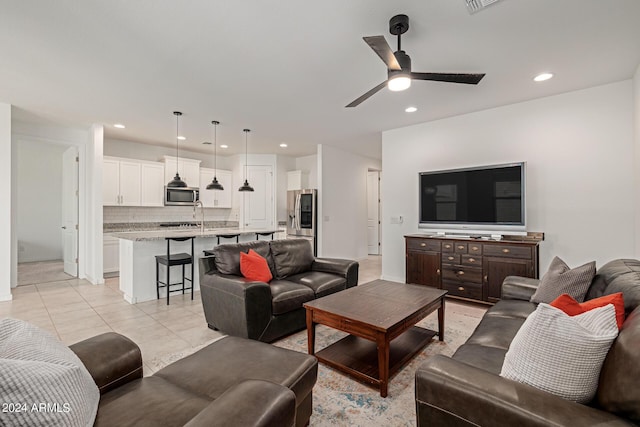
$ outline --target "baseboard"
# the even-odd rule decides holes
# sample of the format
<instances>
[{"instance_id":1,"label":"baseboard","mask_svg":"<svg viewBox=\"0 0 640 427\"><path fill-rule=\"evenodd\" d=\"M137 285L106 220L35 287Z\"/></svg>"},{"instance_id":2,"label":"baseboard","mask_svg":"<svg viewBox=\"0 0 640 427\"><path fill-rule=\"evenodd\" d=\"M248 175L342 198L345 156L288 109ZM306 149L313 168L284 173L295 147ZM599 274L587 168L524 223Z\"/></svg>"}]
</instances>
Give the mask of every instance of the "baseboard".
<instances>
[{"instance_id":1,"label":"baseboard","mask_svg":"<svg viewBox=\"0 0 640 427\"><path fill-rule=\"evenodd\" d=\"M11 301L13 298L11 293L7 293L9 294L1 294L0 297L0 301Z\"/></svg>"},{"instance_id":2,"label":"baseboard","mask_svg":"<svg viewBox=\"0 0 640 427\"><path fill-rule=\"evenodd\" d=\"M404 277L400 277L392 276L381 275L381 279L384 280L401 283L405 283L405 279Z\"/></svg>"}]
</instances>

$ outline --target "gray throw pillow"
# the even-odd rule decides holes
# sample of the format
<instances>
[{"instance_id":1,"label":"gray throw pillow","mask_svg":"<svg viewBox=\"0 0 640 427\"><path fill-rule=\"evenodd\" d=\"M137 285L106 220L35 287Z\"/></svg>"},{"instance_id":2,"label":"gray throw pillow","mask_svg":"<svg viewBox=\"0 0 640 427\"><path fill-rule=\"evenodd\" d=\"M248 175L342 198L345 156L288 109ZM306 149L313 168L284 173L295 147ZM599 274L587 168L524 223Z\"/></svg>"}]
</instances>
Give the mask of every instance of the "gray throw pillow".
<instances>
[{"instance_id":1,"label":"gray throw pillow","mask_svg":"<svg viewBox=\"0 0 640 427\"><path fill-rule=\"evenodd\" d=\"M536 291L532 296L530 301L536 303L550 303L565 292L579 302L583 302L588 289L596 273L595 261L590 262L574 269L570 269L565 262L558 257L554 257L547 272L542 278Z\"/></svg>"},{"instance_id":2,"label":"gray throw pillow","mask_svg":"<svg viewBox=\"0 0 640 427\"><path fill-rule=\"evenodd\" d=\"M614 308L612 304L594 309L575 316L569 316L561 310L546 304L542 303L525 321L512 341L506 354L500 375L505 378L527 384L563 398L581 403L590 402L596 394L601 368L612 344L618 334Z\"/></svg>"},{"instance_id":3,"label":"gray throw pillow","mask_svg":"<svg viewBox=\"0 0 640 427\"><path fill-rule=\"evenodd\" d=\"M80 426L84 427L93 425L97 411L100 395L97 385L83 364L73 351L48 332L21 320L6 318L0 321L0 392L1 400L8 405L14 405L0 412L0 426Z\"/></svg>"}]
</instances>

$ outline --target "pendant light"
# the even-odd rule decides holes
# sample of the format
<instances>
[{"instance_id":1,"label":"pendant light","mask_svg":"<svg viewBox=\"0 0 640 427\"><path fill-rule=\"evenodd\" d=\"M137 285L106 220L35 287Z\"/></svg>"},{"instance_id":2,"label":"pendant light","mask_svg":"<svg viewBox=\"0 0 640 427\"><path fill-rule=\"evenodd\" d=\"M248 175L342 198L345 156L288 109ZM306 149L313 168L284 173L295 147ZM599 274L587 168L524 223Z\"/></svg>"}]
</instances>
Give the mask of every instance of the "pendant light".
<instances>
[{"instance_id":1,"label":"pendant light","mask_svg":"<svg viewBox=\"0 0 640 427\"><path fill-rule=\"evenodd\" d=\"M247 179L247 168L248 160L247 142L248 134L250 131L250 129L243 129L243 132L245 132L245 171L244 175L245 177L244 184L240 187L238 191L243 192L252 192L254 191L253 187L250 186Z\"/></svg>"},{"instance_id":2,"label":"pendant light","mask_svg":"<svg viewBox=\"0 0 640 427\"><path fill-rule=\"evenodd\" d=\"M223 186L219 183L216 176L217 174L217 125L221 122L215 121L210 122L214 125L214 175L213 179L211 183L207 185L206 190L224 190Z\"/></svg>"},{"instance_id":3,"label":"pendant light","mask_svg":"<svg viewBox=\"0 0 640 427\"><path fill-rule=\"evenodd\" d=\"M179 118L183 113L176 111L172 113L176 116L176 174L172 181L167 184L167 187L174 187L172 188L181 187L187 187L186 182L181 179L178 172L179 166L179 151L178 147L179 139L178 140L179 134Z\"/></svg>"}]
</instances>

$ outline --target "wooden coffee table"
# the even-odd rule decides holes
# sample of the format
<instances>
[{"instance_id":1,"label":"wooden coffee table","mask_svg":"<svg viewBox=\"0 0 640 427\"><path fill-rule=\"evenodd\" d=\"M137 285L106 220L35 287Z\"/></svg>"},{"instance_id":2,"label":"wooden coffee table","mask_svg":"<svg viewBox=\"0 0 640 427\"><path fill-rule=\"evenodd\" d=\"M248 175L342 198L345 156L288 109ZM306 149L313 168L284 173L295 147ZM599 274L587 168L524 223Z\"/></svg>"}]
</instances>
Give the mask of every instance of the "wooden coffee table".
<instances>
[{"instance_id":1,"label":"wooden coffee table","mask_svg":"<svg viewBox=\"0 0 640 427\"><path fill-rule=\"evenodd\" d=\"M398 283L381 280L371 282L305 303L309 354L314 355L322 362L367 383L379 386L381 396L386 397L388 393L388 383L390 378L438 334L440 342L444 340L444 299L447 291L426 286ZM322 324L351 334L315 354L315 324ZM438 332L414 326L417 322L438 309Z\"/></svg>"}]
</instances>

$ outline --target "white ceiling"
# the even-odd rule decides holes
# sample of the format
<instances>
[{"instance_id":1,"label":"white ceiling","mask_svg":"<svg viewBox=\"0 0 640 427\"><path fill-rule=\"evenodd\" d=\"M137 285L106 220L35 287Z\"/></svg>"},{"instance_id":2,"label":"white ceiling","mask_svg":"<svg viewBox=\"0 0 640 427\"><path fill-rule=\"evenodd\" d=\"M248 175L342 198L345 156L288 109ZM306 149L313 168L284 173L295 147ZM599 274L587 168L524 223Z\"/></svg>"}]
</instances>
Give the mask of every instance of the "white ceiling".
<instances>
[{"instance_id":1,"label":"white ceiling","mask_svg":"<svg viewBox=\"0 0 640 427\"><path fill-rule=\"evenodd\" d=\"M163 145L175 145L175 109L184 112L180 128L187 139L181 146L193 150L213 150L201 142L212 139L210 120L220 120L218 143L230 144L229 154L244 151L243 127L251 128L249 153L313 154L320 142L372 157L380 158L381 131L441 118L631 78L640 61L640 0L504 0L470 16L463 0L401 0L397 1L345 0L302 1L126 0L0 0L0 101L15 105L17 120L54 122L77 127L103 122L107 137ZM386 79L386 67L363 41L362 36L383 34L395 51L395 39L388 32L388 19L399 12L410 16L410 31L403 36L403 47L413 60L413 71L488 73L479 86L417 81L405 92L393 93L385 89L354 109L343 106ZM533 83L532 77L542 71L555 72L555 78L545 83ZM409 104L419 108L412 114L403 112ZM128 127L120 131L110 125L122 122ZM290 145L285 151L277 147L282 141Z\"/></svg>"}]
</instances>

